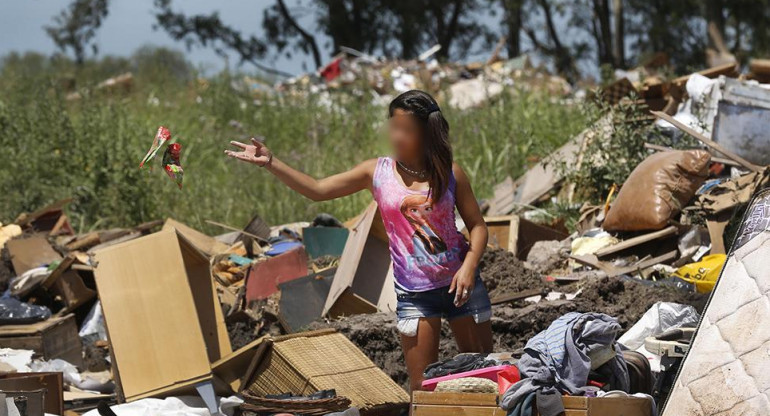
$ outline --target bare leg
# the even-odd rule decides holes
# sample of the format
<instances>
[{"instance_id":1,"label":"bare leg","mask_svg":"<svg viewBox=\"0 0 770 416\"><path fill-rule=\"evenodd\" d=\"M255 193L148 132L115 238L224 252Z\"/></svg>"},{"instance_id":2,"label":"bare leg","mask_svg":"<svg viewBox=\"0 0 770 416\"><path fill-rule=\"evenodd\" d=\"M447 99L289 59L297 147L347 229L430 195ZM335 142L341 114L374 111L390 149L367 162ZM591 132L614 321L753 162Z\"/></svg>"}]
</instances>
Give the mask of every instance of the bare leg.
<instances>
[{"instance_id":1,"label":"bare leg","mask_svg":"<svg viewBox=\"0 0 770 416\"><path fill-rule=\"evenodd\" d=\"M493 340L491 326L491 320L478 324L474 320L472 316L464 316L466 317L457 318L449 322L457 344L458 348L461 353L469 352L480 353L491 353L493 349Z\"/></svg>"},{"instance_id":2,"label":"bare leg","mask_svg":"<svg viewBox=\"0 0 770 416\"><path fill-rule=\"evenodd\" d=\"M441 328L441 318L420 318L419 321L417 335L412 337L401 335L402 344L408 373L410 382L411 391L422 390L421 385L424 378L423 373L427 366L437 361Z\"/></svg>"}]
</instances>

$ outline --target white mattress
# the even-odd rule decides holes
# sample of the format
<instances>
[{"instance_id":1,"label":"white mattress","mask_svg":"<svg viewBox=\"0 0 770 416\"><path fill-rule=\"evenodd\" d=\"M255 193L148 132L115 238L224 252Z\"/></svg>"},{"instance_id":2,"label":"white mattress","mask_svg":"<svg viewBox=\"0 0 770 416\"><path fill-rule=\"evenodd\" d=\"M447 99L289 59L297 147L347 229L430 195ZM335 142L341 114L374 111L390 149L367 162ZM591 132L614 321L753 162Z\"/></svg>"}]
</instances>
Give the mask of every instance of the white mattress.
<instances>
[{"instance_id":1,"label":"white mattress","mask_svg":"<svg viewBox=\"0 0 770 416\"><path fill-rule=\"evenodd\" d=\"M685 358L662 416L701 415L770 415L770 190L766 189L758 193L750 204L718 282L703 315L689 352Z\"/></svg>"}]
</instances>

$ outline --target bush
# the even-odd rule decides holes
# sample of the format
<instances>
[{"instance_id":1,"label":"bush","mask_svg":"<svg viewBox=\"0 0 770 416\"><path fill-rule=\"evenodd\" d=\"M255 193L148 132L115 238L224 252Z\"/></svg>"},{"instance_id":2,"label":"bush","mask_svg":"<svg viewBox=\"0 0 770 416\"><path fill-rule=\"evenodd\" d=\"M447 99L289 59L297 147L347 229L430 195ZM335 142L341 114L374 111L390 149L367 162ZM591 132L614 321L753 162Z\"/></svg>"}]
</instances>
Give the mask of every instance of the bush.
<instances>
[{"instance_id":1,"label":"bush","mask_svg":"<svg viewBox=\"0 0 770 416\"><path fill-rule=\"evenodd\" d=\"M125 226L170 216L211 233L223 231L205 224L206 218L240 227L256 212L272 224L311 219L319 212L328 212L344 220L359 213L372 198L366 192L333 201L314 203L299 196L257 167L226 159L222 152L230 139L244 140L262 134L277 156L311 175L322 176L348 169L363 160L386 154L387 144L382 133L387 110L355 94L316 95L308 99L290 97L265 98L244 88L242 75L224 72L210 78L199 78L179 54L144 49L128 60L108 58L77 68L67 61L29 56L6 59L0 74L0 144L3 148L0 178L0 221L8 222L21 212L32 210L62 197L75 197L70 213L78 230ZM516 176L527 168L528 163L559 145L586 126L584 117L577 108L553 102L551 97L512 92L481 108L465 112L447 111L457 159L469 173L478 196L489 196L493 185L509 174ZM186 172L182 192L157 167L153 172L137 169L159 125L167 126L182 146L182 164ZM134 70L135 80L132 91L107 93L89 88L126 70ZM66 93L73 91L68 79L76 79L75 86L83 98L67 102Z\"/></svg>"}]
</instances>

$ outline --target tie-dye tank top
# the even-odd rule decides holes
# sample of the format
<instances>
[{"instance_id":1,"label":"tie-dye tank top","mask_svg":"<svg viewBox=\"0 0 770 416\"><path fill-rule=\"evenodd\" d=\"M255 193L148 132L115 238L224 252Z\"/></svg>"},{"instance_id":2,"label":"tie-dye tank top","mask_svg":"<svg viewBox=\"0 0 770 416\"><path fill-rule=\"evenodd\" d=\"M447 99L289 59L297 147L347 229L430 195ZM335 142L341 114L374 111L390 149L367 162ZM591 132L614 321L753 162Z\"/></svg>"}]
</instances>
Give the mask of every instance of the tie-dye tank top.
<instances>
[{"instance_id":1,"label":"tie-dye tank top","mask_svg":"<svg viewBox=\"0 0 770 416\"><path fill-rule=\"evenodd\" d=\"M439 201L431 201L428 191L409 190L397 175L395 161L388 157L381 157L378 161L373 180L373 195L378 205L389 240L389 244L396 284L405 290L419 292L448 286L461 265L468 250L467 240L458 232L455 222L455 199L456 183L453 173L450 177L448 188Z\"/></svg>"}]
</instances>

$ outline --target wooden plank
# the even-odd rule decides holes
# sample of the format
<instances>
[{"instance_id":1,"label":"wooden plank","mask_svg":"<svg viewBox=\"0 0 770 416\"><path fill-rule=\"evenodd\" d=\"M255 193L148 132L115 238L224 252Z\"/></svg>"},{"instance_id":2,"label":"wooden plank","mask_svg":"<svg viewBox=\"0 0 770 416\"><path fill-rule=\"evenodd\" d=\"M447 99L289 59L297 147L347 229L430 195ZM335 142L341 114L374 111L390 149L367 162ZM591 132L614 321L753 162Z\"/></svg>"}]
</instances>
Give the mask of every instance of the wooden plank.
<instances>
[{"instance_id":1,"label":"wooden plank","mask_svg":"<svg viewBox=\"0 0 770 416\"><path fill-rule=\"evenodd\" d=\"M708 78L715 78L720 75L724 75L739 74L739 65L733 62L705 69L696 73L704 76ZM688 81L691 75L686 75L677 78L672 81L671 80L671 84L682 86Z\"/></svg>"},{"instance_id":2,"label":"wooden plank","mask_svg":"<svg viewBox=\"0 0 770 416\"><path fill-rule=\"evenodd\" d=\"M625 250L651 241L678 234L678 228L672 225L661 230L649 233L628 239L614 245L598 250L595 254L599 258Z\"/></svg>"},{"instance_id":3,"label":"wooden plank","mask_svg":"<svg viewBox=\"0 0 770 416\"><path fill-rule=\"evenodd\" d=\"M505 303L528 298L534 296L540 295L544 296L547 294L547 290L541 289L532 289L518 292L504 294L491 299L491 304L494 305Z\"/></svg>"},{"instance_id":4,"label":"wooden plank","mask_svg":"<svg viewBox=\"0 0 770 416\"><path fill-rule=\"evenodd\" d=\"M668 122L687 134L695 138L714 150L724 155L740 164L742 166L752 171L759 172L764 169L747 161L736 154L726 149L717 143L683 123L677 120L665 113L658 111L653 111L652 114L663 120Z\"/></svg>"},{"instance_id":5,"label":"wooden plank","mask_svg":"<svg viewBox=\"0 0 770 416\"><path fill-rule=\"evenodd\" d=\"M571 255L570 258L582 264L604 272L609 277L613 277L625 274L631 274L655 265L672 261L677 258L678 250L674 250L653 258L644 259L631 266L621 267L614 266L609 262L599 261L596 255Z\"/></svg>"},{"instance_id":6,"label":"wooden plank","mask_svg":"<svg viewBox=\"0 0 770 416\"><path fill-rule=\"evenodd\" d=\"M412 416L507 416L507 411L499 407L477 406L461 406L457 405L453 406L447 405L412 405Z\"/></svg>"},{"instance_id":7,"label":"wooden plank","mask_svg":"<svg viewBox=\"0 0 770 416\"><path fill-rule=\"evenodd\" d=\"M497 406L497 401L498 395L491 393L472 393L450 392L413 391L412 396L412 404L440 405L455 405L462 404L468 406Z\"/></svg>"}]
</instances>

